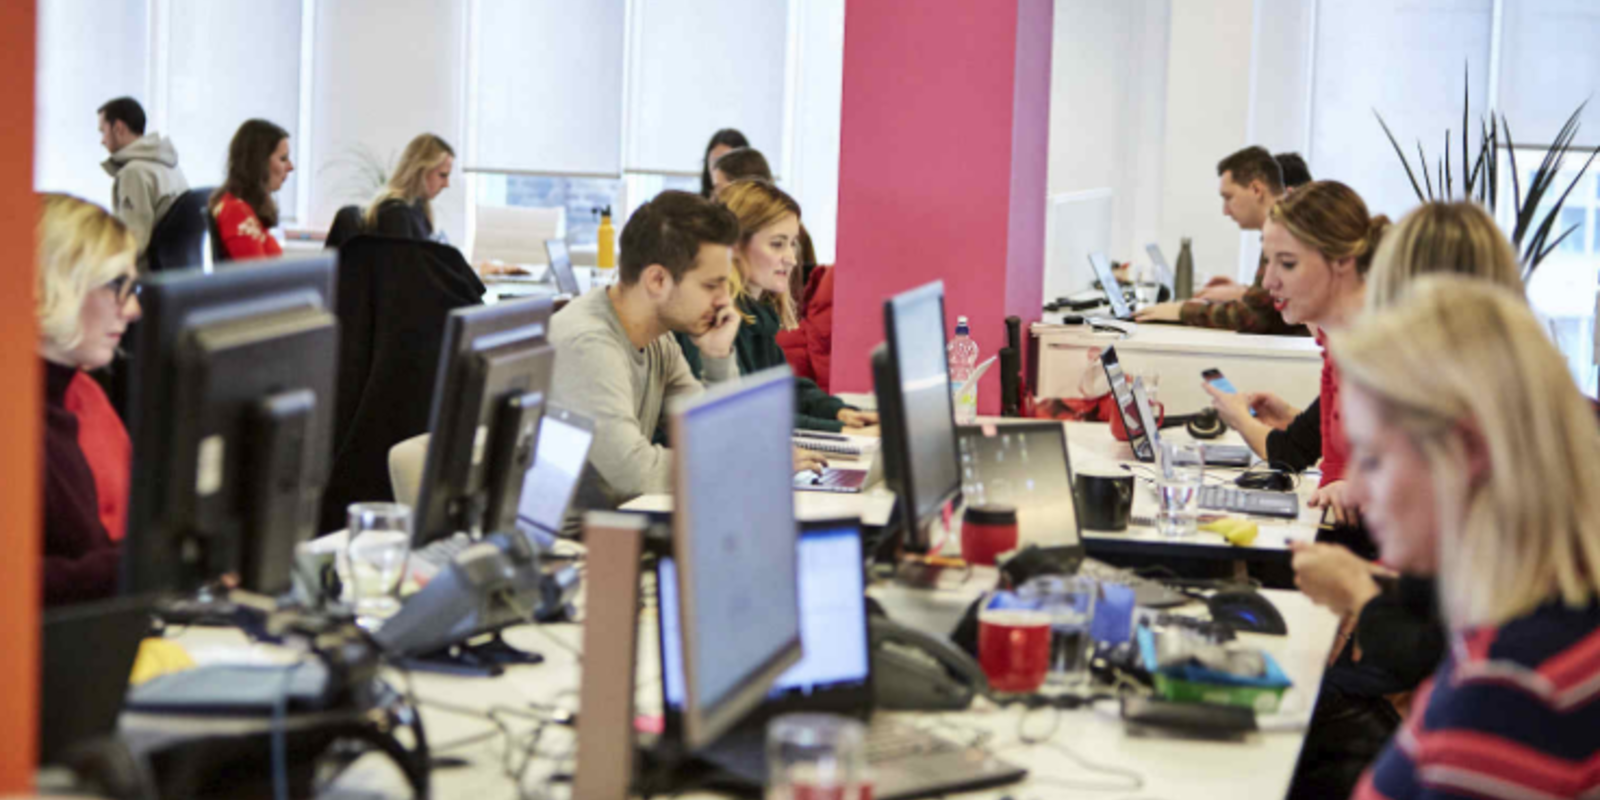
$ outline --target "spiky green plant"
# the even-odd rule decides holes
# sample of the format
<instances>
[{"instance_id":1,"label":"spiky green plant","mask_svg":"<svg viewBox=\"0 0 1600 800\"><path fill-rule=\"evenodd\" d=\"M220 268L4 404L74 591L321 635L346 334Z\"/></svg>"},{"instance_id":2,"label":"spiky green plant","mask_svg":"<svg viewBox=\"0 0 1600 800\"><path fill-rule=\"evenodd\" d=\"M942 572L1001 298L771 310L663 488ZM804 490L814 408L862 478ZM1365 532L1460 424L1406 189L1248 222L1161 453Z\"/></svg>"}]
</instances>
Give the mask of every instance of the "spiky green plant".
<instances>
[{"instance_id":1,"label":"spiky green plant","mask_svg":"<svg viewBox=\"0 0 1600 800\"><path fill-rule=\"evenodd\" d=\"M1569 153L1583 151L1572 147L1581 126L1579 120L1588 102L1581 103L1562 127L1523 194L1509 123L1502 113L1497 120L1493 111L1479 118L1480 140L1476 158L1469 157L1470 104L1464 67L1463 112L1461 134L1461 173L1463 188L1460 198L1479 203L1495 215L1499 197L1500 181L1498 155L1502 138L1510 163L1513 209L1512 241L1520 255L1526 280L1541 262L1580 226L1574 225L1550 240L1564 203L1583 178L1600 151L1595 147L1582 167L1541 220L1538 215L1540 204L1553 189ZM1428 161L1420 138L1417 143L1417 168L1423 174L1421 184L1408 156L1377 109L1373 112L1400 160L1420 203L1457 198L1450 154L1451 130L1444 131L1444 154L1437 163L1437 187L1429 173Z\"/></svg>"}]
</instances>

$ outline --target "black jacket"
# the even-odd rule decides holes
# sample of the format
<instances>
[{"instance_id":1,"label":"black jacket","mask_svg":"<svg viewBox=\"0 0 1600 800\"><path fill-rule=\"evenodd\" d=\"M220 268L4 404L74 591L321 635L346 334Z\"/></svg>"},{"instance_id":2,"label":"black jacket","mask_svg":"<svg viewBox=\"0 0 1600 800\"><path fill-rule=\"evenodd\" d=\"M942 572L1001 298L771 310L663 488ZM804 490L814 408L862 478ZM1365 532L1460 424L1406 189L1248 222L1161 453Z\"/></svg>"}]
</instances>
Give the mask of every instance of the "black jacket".
<instances>
[{"instance_id":1,"label":"black jacket","mask_svg":"<svg viewBox=\"0 0 1600 800\"><path fill-rule=\"evenodd\" d=\"M755 319L754 323L742 320L734 344L740 375L747 376L780 365L787 365L787 361L776 339L780 324L777 312L766 305L746 299L739 302L739 309ZM796 377L795 382L796 390L795 429L840 432L844 426L837 418L839 411L847 406L844 402L823 392L812 379ZM695 377L702 380L703 366L700 350L686 334L674 333Z\"/></svg>"},{"instance_id":2,"label":"black jacket","mask_svg":"<svg viewBox=\"0 0 1600 800\"><path fill-rule=\"evenodd\" d=\"M451 310L480 303L486 289L456 248L435 243L374 236L356 236L340 248L337 304L341 329L333 470L323 498L319 530L326 532L345 527L347 506L352 502L389 500L394 497L388 474L388 450L400 441L428 431L429 415L446 318Z\"/></svg>"},{"instance_id":3,"label":"black jacket","mask_svg":"<svg viewBox=\"0 0 1600 800\"><path fill-rule=\"evenodd\" d=\"M379 207L374 225L370 233L385 236L423 240L431 240L434 229L419 204L395 198L384 201Z\"/></svg>"},{"instance_id":4,"label":"black jacket","mask_svg":"<svg viewBox=\"0 0 1600 800\"><path fill-rule=\"evenodd\" d=\"M1290 423L1287 429L1273 431L1268 434L1266 442L1266 458L1275 466L1285 466L1295 472L1304 471L1317 463L1322 455L1320 396Z\"/></svg>"},{"instance_id":5,"label":"black jacket","mask_svg":"<svg viewBox=\"0 0 1600 800\"><path fill-rule=\"evenodd\" d=\"M43 599L45 607L109 597L117 591L121 548L111 541L99 517L99 503L95 477L80 446L78 418L64 406L67 390L79 370L45 361L43 373L45 384L45 405L43 505Z\"/></svg>"}]
</instances>

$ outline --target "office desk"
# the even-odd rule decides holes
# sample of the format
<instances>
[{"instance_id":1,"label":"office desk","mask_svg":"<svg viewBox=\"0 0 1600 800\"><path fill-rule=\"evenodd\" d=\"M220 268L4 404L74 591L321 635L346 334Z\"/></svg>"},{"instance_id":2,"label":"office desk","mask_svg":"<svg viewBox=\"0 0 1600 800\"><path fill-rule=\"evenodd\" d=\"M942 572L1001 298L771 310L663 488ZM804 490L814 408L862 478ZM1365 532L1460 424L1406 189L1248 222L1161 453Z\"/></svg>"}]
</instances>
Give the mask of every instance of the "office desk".
<instances>
[{"instance_id":1,"label":"office desk","mask_svg":"<svg viewBox=\"0 0 1600 800\"><path fill-rule=\"evenodd\" d=\"M1031 390L1037 398L1083 398L1087 387L1079 388L1086 370L1098 373L1100 366L1087 361L1092 351L1114 345L1124 369L1131 374L1153 371L1161 376L1158 398L1170 414L1192 413L1212 404L1203 389L1200 373L1207 368L1219 368L1241 392L1272 391L1296 406L1307 406L1318 393L1322 363L1320 347L1309 337L1247 335L1234 332L1172 325L1117 323L1129 329L1128 335L1098 331L1082 325L1065 326L1040 323L1031 327L1031 346L1038 348L1037 371ZM1104 391L1104 375L1095 375L1100 390Z\"/></svg>"},{"instance_id":2,"label":"office desk","mask_svg":"<svg viewBox=\"0 0 1600 800\"><path fill-rule=\"evenodd\" d=\"M1030 778L1021 784L959 795L964 798L1050 798L1079 795L1068 784L1115 786L1106 797L1187 798L1282 798L1295 765L1337 625L1337 618L1293 592L1267 592L1289 623L1289 637L1243 636L1246 641L1270 651L1296 684L1285 696L1283 713L1261 718L1263 730L1241 743L1210 743L1128 735L1111 707L1061 712L1000 708L982 700L967 712L892 714L897 721L927 728L959 741L984 741L1002 757L1030 768ZM513 771L528 743L536 744L522 786L536 791L554 774L570 774L575 762L572 730L549 725L537 742L530 742L533 722L504 712L500 717L519 743L509 751L494 723L475 715L498 709L523 713L552 705L574 711L580 679L580 625L519 626L505 632L512 644L543 653L544 664L513 668L497 679L419 674L412 676L430 743L436 754L462 758L466 765L433 772L434 797L484 800L519 797L502 761L509 755ZM238 632L192 628L175 636L203 664L286 659L282 649L247 643ZM368 754L332 782L321 796L335 798L406 797L405 782L383 757ZM641 713L654 713L660 705L654 610L646 607L641 616L637 701ZM912 590L876 587L871 591L895 615L923 601ZM1079 760L1138 774L1142 788L1124 778L1087 771ZM983 586L974 584L949 591L958 601L977 596ZM1019 742L1019 729L1045 741L1030 747ZM702 792L682 795L693 798L721 797ZM405 686L399 675L389 676L396 686Z\"/></svg>"}]
</instances>

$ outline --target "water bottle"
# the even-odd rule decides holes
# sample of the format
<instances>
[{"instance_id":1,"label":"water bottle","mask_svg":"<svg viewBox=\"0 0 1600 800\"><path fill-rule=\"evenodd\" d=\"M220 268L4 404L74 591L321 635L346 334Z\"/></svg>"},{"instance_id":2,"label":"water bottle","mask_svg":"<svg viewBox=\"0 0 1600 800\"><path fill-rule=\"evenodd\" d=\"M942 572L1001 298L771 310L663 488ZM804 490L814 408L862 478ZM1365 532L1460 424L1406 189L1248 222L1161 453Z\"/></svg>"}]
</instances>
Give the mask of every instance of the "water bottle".
<instances>
[{"instance_id":1,"label":"water bottle","mask_svg":"<svg viewBox=\"0 0 1600 800\"><path fill-rule=\"evenodd\" d=\"M1181 239L1181 246L1175 268L1175 279L1174 292L1179 300L1187 300L1192 298L1194 294L1193 280L1194 276L1194 267L1191 243L1191 238L1185 237Z\"/></svg>"},{"instance_id":2,"label":"water bottle","mask_svg":"<svg viewBox=\"0 0 1600 800\"><path fill-rule=\"evenodd\" d=\"M970 337L968 317L959 315L955 335L948 345L948 361L955 420L957 424L970 425L976 423L977 409L976 389L975 385L962 392L962 387L971 376L978 362L979 347Z\"/></svg>"}]
</instances>

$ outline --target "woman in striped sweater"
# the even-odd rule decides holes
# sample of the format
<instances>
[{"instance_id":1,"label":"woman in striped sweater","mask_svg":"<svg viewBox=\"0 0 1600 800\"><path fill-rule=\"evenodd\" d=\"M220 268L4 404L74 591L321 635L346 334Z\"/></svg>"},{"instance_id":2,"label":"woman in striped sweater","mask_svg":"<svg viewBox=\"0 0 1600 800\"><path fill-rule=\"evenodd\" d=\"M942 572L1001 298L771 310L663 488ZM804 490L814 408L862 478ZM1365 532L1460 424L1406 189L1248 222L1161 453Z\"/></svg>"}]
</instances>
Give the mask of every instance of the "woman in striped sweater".
<instances>
[{"instance_id":1,"label":"woman in striped sweater","mask_svg":"<svg viewBox=\"0 0 1600 800\"><path fill-rule=\"evenodd\" d=\"M1386 564L1404 572L1437 576L1440 610L1450 632L1448 656L1414 701L1413 712L1357 789L1355 798L1571 798L1600 796L1600 590L1600 451L1591 405L1577 390L1564 363L1519 294L1478 280L1438 275L1419 280L1399 305L1367 317L1331 343L1343 375L1342 413L1353 452L1347 479Z\"/></svg>"}]
</instances>

